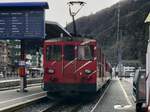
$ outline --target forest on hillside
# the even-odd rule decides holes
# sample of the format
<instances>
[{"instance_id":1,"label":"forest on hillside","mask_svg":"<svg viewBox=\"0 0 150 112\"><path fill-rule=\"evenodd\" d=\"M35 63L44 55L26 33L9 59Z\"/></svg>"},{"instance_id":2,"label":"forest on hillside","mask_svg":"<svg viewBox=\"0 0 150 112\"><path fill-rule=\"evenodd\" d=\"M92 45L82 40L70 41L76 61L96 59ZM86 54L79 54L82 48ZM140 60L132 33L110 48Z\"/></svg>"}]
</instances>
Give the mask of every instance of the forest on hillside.
<instances>
[{"instance_id":1,"label":"forest on hillside","mask_svg":"<svg viewBox=\"0 0 150 112\"><path fill-rule=\"evenodd\" d=\"M144 22L147 16L150 11L150 1L148 0L122 0L120 3L120 37L119 35L120 40L121 41L117 42L117 20L118 4L115 4L112 6L102 10L94 14L92 14L88 16L82 17L76 20L78 34L84 36L96 38L100 43L102 47L105 54L112 63L116 63L117 57L117 50L118 42L121 46L122 52L122 59L125 60L134 60L138 61L142 64L145 65L145 57L147 44L148 38L148 33L147 26ZM72 23L71 23L66 27L69 32L72 32Z\"/></svg>"}]
</instances>

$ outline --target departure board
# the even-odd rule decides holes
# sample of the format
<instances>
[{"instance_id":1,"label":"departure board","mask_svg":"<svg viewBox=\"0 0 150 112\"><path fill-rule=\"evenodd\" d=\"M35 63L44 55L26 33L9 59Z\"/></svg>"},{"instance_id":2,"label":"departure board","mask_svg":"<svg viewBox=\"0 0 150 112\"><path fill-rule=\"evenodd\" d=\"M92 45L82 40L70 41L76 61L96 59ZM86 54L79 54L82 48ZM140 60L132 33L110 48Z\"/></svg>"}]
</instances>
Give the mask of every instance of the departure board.
<instances>
[{"instance_id":1,"label":"departure board","mask_svg":"<svg viewBox=\"0 0 150 112\"><path fill-rule=\"evenodd\" d=\"M31 39L44 38L45 31L44 31L45 29L44 24L45 26L44 19L44 9L39 9L41 10L22 10L12 11L8 10L4 11L0 11L0 39Z\"/></svg>"}]
</instances>

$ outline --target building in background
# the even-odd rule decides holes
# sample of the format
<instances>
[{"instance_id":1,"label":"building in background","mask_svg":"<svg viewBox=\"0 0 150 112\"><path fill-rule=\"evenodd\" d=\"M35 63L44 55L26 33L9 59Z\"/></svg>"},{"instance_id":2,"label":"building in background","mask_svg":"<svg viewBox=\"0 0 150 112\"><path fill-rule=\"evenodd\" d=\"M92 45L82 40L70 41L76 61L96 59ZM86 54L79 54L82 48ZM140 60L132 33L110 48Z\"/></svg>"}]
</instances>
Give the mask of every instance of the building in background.
<instances>
[{"instance_id":1,"label":"building in background","mask_svg":"<svg viewBox=\"0 0 150 112\"><path fill-rule=\"evenodd\" d=\"M7 56L7 55L9 51L8 50L6 41L0 41L0 72L4 72L5 69L6 71L6 66L8 65L9 61L8 57Z\"/></svg>"},{"instance_id":2,"label":"building in background","mask_svg":"<svg viewBox=\"0 0 150 112\"><path fill-rule=\"evenodd\" d=\"M11 52L8 53L8 57L10 61L10 63L8 67L8 69L12 72L10 73L16 74L17 73L18 65L20 58L20 50L21 46L20 45L20 41L18 40L11 40L7 43L9 47L9 51Z\"/></svg>"}]
</instances>

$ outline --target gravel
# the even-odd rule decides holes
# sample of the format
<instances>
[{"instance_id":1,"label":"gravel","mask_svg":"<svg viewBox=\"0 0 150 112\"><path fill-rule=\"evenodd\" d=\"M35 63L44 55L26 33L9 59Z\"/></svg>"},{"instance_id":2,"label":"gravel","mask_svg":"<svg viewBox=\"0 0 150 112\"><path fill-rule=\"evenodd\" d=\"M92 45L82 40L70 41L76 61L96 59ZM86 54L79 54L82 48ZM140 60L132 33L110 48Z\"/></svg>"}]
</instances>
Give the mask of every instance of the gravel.
<instances>
[{"instance_id":1,"label":"gravel","mask_svg":"<svg viewBox=\"0 0 150 112\"><path fill-rule=\"evenodd\" d=\"M44 109L49 107L50 106L55 102L47 98L45 98L33 104L23 108L15 111L16 112L40 112Z\"/></svg>"}]
</instances>

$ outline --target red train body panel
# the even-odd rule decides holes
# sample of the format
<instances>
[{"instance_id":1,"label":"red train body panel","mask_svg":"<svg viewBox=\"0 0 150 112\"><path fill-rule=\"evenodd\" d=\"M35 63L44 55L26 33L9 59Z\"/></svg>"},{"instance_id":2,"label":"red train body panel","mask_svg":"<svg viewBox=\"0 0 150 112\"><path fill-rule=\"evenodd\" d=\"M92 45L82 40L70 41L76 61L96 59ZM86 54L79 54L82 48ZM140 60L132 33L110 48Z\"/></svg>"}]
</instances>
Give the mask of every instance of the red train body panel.
<instances>
[{"instance_id":1,"label":"red train body panel","mask_svg":"<svg viewBox=\"0 0 150 112\"><path fill-rule=\"evenodd\" d=\"M108 64L104 56L98 43L93 39L78 39L76 38L75 40L59 39L46 40L44 43L44 48L43 52L44 56L43 55L44 65L44 90L48 91L48 93L73 93L77 92L78 93L83 92L94 93L98 91L110 78L110 73L111 67L109 63Z\"/></svg>"}]
</instances>

